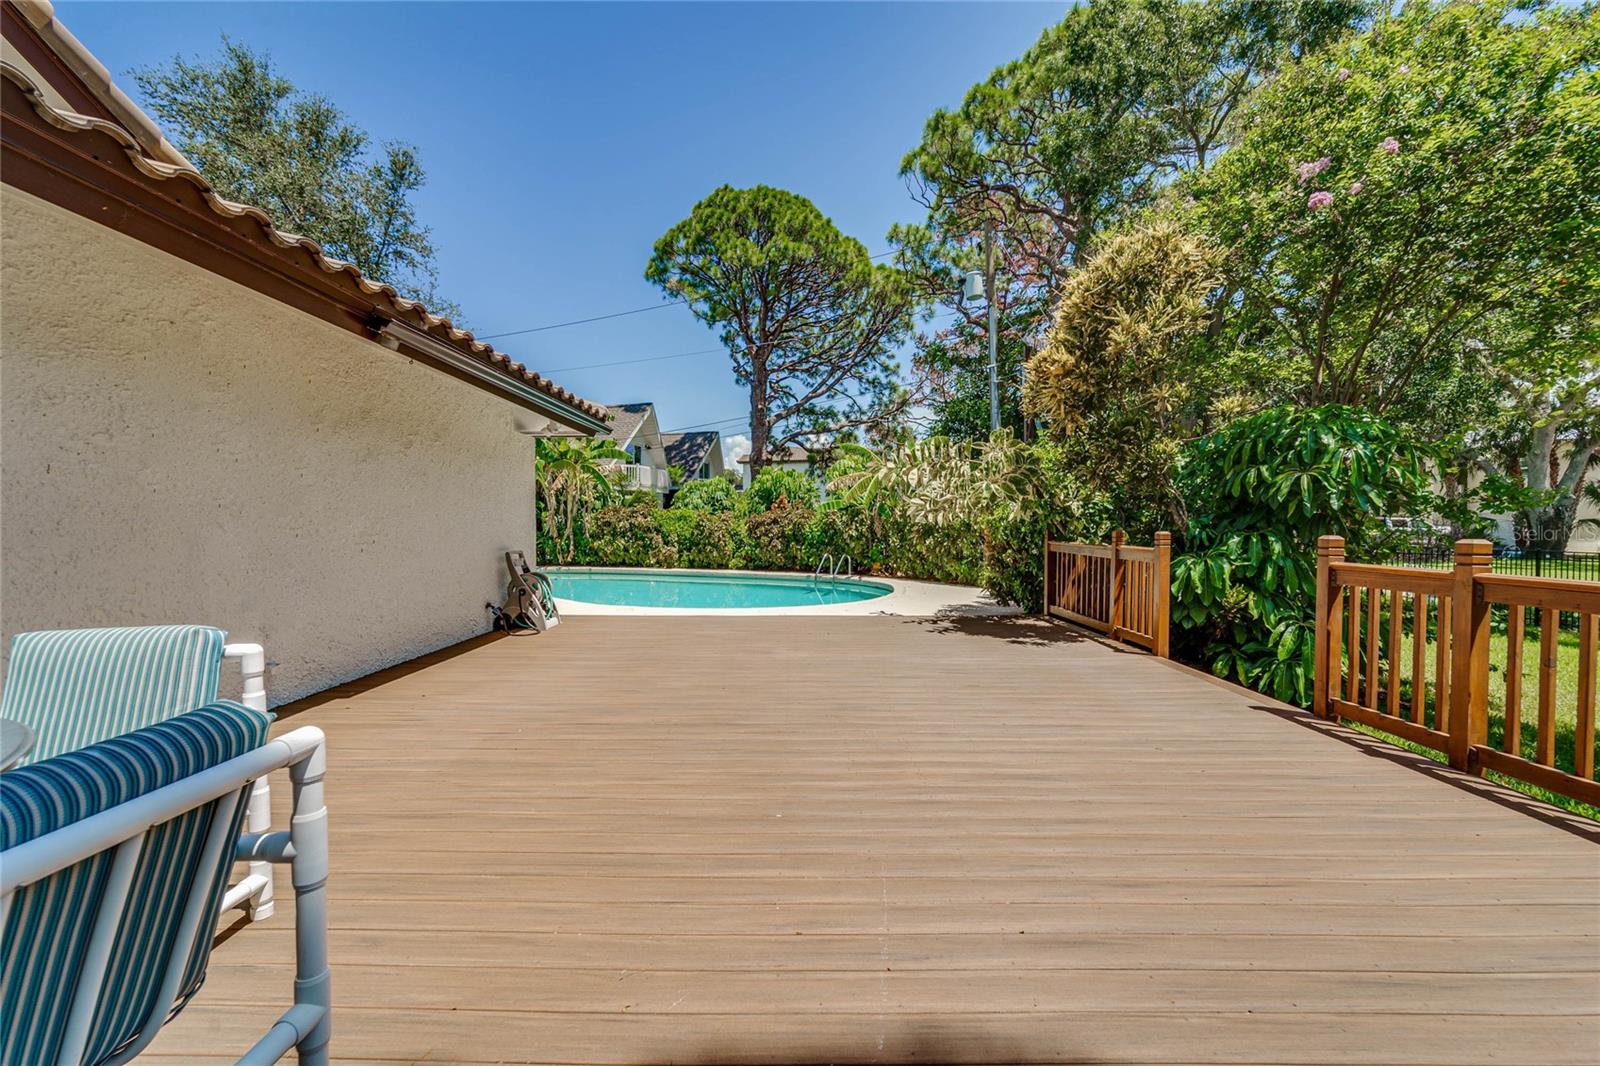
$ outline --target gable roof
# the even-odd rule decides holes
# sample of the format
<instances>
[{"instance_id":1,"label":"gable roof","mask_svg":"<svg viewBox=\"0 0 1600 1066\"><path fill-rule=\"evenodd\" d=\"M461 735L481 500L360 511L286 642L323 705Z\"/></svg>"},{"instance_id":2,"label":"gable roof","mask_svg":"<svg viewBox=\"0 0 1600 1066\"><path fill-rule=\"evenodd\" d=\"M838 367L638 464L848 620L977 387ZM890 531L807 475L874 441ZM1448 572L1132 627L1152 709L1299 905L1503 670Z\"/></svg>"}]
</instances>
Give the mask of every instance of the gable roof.
<instances>
[{"instance_id":1,"label":"gable roof","mask_svg":"<svg viewBox=\"0 0 1600 1066\"><path fill-rule=\"evenodd\" d=\"M678 466L691 476L705 461L710 451L720 443L720 432L712 430L662 434L668 464Z\"/></svg>"},{"instance_id":2,"label":"gable roof","mask_svg":"<svg viewBox=\"0 0 1600 1066\"><path fill-rule=\"evenodd\" d=\"M654 410L652 403L615 404L604 406L611 422L604 434L619 444L625 445L631 441Z\"/></svg>"},{"instance_id":3,"label":"gable roof","mask_svg":"<svg viewBox=\"0 0 1600 1066\"><path fill-rule=\"evenodd\" d=\"M592 433L604 430L605 409L562 388L384 283L366 278L351 264L326 255L315 241L279 230L262 209L226 200L173 149L153 155L150 129L137 136L106 101L114 86L94 91L82 79L93 58L50 17L41 21L54 32L40 32L36 16L49 5L21 6L7 0L0 6L4 37L41 77L49 78L56 96L95 113L87 114L56 108L28 73L9 62L0 62L0 140L8 156L0 181L140 240L576 429ZM144 115L117 93L135 114Z\"/></svg>"},{"instance_id":4,"label":"gable roof","mask_svg":"<svg viewBox=\"0 0 1600 1066\"><path fill-rule=\"evenodd\" d=\"M825 447L814 449L808 449L798 444L791 444L781 452L771 454L768 458L769 462L787 463L810 462L814 459L821 461L826 459L831 451L832 447ZM750 455L746 453L738 457L736 462L747 465L750 461Z\"/></svg>"}]
</instances>

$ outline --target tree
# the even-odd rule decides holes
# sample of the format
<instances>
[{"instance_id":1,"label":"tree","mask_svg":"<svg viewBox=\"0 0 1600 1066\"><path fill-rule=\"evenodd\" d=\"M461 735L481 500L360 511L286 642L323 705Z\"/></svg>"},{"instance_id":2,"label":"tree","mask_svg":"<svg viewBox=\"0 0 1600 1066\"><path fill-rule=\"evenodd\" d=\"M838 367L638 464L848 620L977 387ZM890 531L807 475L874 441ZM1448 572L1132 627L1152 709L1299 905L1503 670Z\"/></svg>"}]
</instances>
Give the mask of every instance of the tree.
<instances>
[{"instance_id":1,"label":"tree","mask_svg":"<svg viewBox=\"0 0 1600 1066\"><path fill-rule=\"evenodd\" d=\"M929 213L923 224L892 229L890 238L925 299L950 304L966 325L981 333L986 306L964 304L955 294L960 273L981 267L983 234L992 230L998 251L999 277L994 294L1001 318L1020 340L1048 316L1052 298L1068 274L1082 264L1096 237L1149 205L1179 175L1208 167L1234 136L1234 114L1261 82L1292 57L1335 39L1363 19L1367 4L1348 0L1092 0L1074 8L1020 59L999 68L953 111L937 111L927 122L921 143L904 158L902 172ZM936 376L948 355L968 356L971 347L930 347L917 364ZM981 347L966 360L966 376L980 375L988 359Z\"/></svg>"},{"instance_id":2,"label":"tree","mask_svg":"<svg viewBox=\"0 0 1600 1066\"><path fill-rule=\"evenodd\" d=\"M908 399L896 386L896 367L890 351L910 326L910 293L903 277L891 267L873 264L863 244L842 234L811 202L795 194L764 186L741 190L725 186L714 191L657 242L644 276L670 296L686 300L698 318L718 329L731 357L736 381L749 389L751 416L751 472L757 475L771 456L792 443L854 427L879 424Z\"/></svg>"},{"instance_id":3,"label":"tree","mask_svg":"<svg viewBox=\"0 0 1600 1066\"><path fill-rule=\"evenodd\" d=\"M398 141L386 142L374 159L369 137L324 96L302 92L272 69L270 56L223 37L221 56L207 61L176 56L168 64L135 70L133 76L147 105L161 120L179 148L224 198L261 207L280 229L316 240L330 256L353 263L364 275L428 304L431 310L459 319L459 311L436 294L437 276L429 228L419 224L411 197L426 181L415 147Z\"/></svg>"},{"instance_id":4,"label":"tree","mask_svg":"<svg viewBox=\"0 0 1600 1066\"><path fill-rule=\"evenodd\" d=\"M1029 362L1025 401L1028 412L1046 417L1053 436L1070 442L1078 475L1091 487L1111 494L1119 503L1121 523L1138 528L1159 523L1163 512L1181 529L1184 515L1168 485L1181 442L1199 427L1211 397L1202 386L1208 374L1195 356L1196 341L1210 320L1209 298L1220 282L1218 250L1169 219L1157 219L1106 239L1089 262L1069 277L1060 291L1055 319L1041 351Z\"/></svg>"},{"instance_id":5,"label":"tree","mask_svg":"<svg viewBox=\"0 0 1600 1066\"><path fill-rule=\"evenodd\" d=\"M551 525L550 535L565 561L571 560L576 549L580 514L585 510L609 503L622 494L612 476L612 464L627 462L631 457L606 438L574 439L536 438L536 479L546 518Z\"/></svg>"},{"instance_id":6,"label":"tree","mask_svg":"<svg viewBox=\"0 0 1600 1066\"><path fill-rule=\"evenodd\" d=\"M1252 98L1240 142L1189 185L1199 226L1229 251L1230 303L1219 349L1250 351L1290 364L1296 385L1284 400L1359 405L1440 434L1459 427L1485 397L1474 381L1495 371L1481 357L1499 315L1526 322L1540 313L1534 304L1592 305L1600 221L1594 190L1600 182L1596 132L1600 117L1600 10L1501 2L1412 4L1336 48L1296 63Z\"/></svg>"}]
</instances>

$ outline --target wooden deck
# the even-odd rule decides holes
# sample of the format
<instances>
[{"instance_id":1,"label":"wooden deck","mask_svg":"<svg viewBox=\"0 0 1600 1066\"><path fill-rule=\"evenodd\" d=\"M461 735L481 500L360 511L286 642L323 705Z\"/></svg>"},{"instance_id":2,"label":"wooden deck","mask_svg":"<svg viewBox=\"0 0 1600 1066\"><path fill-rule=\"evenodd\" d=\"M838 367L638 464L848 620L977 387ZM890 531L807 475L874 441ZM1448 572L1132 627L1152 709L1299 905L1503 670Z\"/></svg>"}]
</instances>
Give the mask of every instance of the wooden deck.
<instances>
[{"instance_id":1,"label":"wooden deck","mask_svg":"<svg viewBox=\"0 0 1600 1066\"><path fill-rule=\"evenodd\" d=\"M336 1056L356 1062L585 1063L1069 1062L1446 1063L1600 1062L1600 850L1593 827L1169 665L1034 620L953 622L895 618L652 619L587 617L540 637L489 641L300 708L278 728L314 723L329 733ZM288 1001L292 907L268 922L224 933L207 986L150 1052L159 1061L232 1062Z\"/></svg>"}]
</instances>

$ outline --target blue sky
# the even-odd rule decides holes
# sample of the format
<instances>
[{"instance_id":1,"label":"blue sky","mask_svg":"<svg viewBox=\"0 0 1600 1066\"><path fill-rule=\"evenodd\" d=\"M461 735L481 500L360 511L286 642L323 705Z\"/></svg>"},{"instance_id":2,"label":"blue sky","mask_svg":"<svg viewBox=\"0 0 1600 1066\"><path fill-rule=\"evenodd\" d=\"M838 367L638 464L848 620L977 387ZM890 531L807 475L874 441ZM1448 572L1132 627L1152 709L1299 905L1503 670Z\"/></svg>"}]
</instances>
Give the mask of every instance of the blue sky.
<instances>
[{"instance_id":1,"label":"blue sky","mask_svg":"<svg viewBox=\"0 0 1600 1066\"><path fill-rule=\"evenodd\" d=\"M1027 48L1066 9L1063 3L916 4L112 3L57 0L57 13L133 94L128 70L183 54L214 55L221 33L270 52L280 72L300 87L327 95L378 140L402 139L417 145L430 180L417 202L438 248L442 290L460 305L475 332L491 334L658 304L663 298L641 276L653 241L720 183L777 185L809 197L845 231L879 253L890 224L920 217L897 170L934 108L956 106L969 86ZM747 401L721 352L587 370L595 364L718 347L714 335L681 306L617 319L497 340L502 349L586 397L602 402L655 401L665 430L719 422L725 436L746 432Z\"/></svg>"}]
</instances>

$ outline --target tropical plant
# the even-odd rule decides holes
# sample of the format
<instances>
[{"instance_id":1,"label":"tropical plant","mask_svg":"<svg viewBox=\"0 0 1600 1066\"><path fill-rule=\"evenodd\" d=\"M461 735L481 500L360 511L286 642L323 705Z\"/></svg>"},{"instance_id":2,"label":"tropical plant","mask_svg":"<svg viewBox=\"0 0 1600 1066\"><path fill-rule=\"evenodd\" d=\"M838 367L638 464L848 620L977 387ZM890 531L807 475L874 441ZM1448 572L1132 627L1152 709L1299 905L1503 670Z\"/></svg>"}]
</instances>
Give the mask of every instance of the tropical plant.
<instances>
[{"instance_id":1,"label":"tropical plant","mask_svg":"<svg viewBox=\"0 0 1600 1066\"><path fill-rule=\"evenodd\" d=\"M655 521L665 545L673 550L676 566L707 569L725 568L733 564L735 548L735 517L727 510L718 511L674 507L656 512Z\"/></svg>"},{"instance_id":2,"label":"tropical plant","mask_svg":"<svg viewBox=\"0 0 1600 1066\"><path fill-rule=\"evenodd\" d=\"M767 467L760 471L740 498L743 509L747 514L764 512L785 504L809 509L817 505L819 493L817 485L807 473L787 467Z\"/></svg>"},{"instance_id":3,"label":"tropical plant","mask_svg":"<svg viewBox=\"0 0 1600 1066\"><path fill-rule=\"evenodd\" d=\"M732 484L724 478L711 478L689 482L678 490L673 497L671 505L672 510L694 510L717 513L734 511L738 505L738 493Z\"/></svg>"},{"instance_id":4,"label":"tropical plant","mask_svg":"<svg viewBox=\"0 0 1600 1066\"><path fill-rule=\"evenodd\" d=\"M581 561L594 565L630 566L668 568L680 565L676 549L663 534L660 518L669 512L648 504L614 504L600 508L595 514L588 530Z\"/></svg>"},{"instance_id":5,"label":"tropical plant","mask_svg":"<svg viewBox=\"0 0 1600 1066\"><path fill-rule=\"evenodd\" d=\"M842 491L844 502L876 503L890 500L911 522L933 527L945 527L976 522L997 509L1018 515L1033 496L1034 467L1029 461L1028 449L1003 429L981 445L932 437L883 452L860 470L836 478L831 484Z\"/></svg>"},{"instance_id":6,"label":"tropical plant","mask_svg":"<svg viewBox=\"0 0 1600 1066\"><path fill-rule=\"evenodd\" d=\"M806 555L806 530L813 514L812 509L783 500L769 509L749 514L745 521L747 540L745 547L749 566L760 569L799 570L808 569L810 561Z\"/></svg>"},{"instance_id":7,"label":"tropical plant","mask_svg":"<svg viewBox=\"0 0 1600 1066\"><path fill-rule=\"evenodd\" d=\"M911 324L910 288L896 269L873 263L864 245L846 236L806 198L764 185L744 190L722 186L694 206L691 215L659 238L644 275L672 298L684 300L698 318L717 329L731 357L736 382L749 390L751 425L750 469L756 475L790 443L886 420L910 399L897 386L892 349Z\"/></svg>"},{"instance_id":8,"label":"tropical plant","mask_svg":"<svg viewBox=\"0 0 1600 1066\"><path fill-rule=\"evenodd\" d=\"M1284 700L1303 703L1309 698L1313 667L1316 538L1327 533L1345 536L1350 556L1362 559L1381 534L1383 516L1416 514L1430 506L1428 463L1435 452L1368 411L1332 405L1311 409L1277 408L1240 420L1188 446L1178 478L1189 505L1184 553L1173 561L1173 620L1219 676L1231 676Z\"/></svg>"},{"instance_id":9,"label":"tropical plant","mask_svg":"<svg viewBox=\"0 0 1600 1066\"><path fill-rule=\"evenodd\" d=\"M1211 314L1207 301L1220 280L1218 250L1171 218L1156 218L1106 238L1086 265L1071 275L1060 290L1055 318L1042 349L1029 363L1025 402L1028 412L1047 418L1049 431L1060 439L1072 439L1075 470L1090 487L1136 501L1123 509L1166 511L1180 528L1183 519L1168 485L1179 446L1205 414L1210 397L1202 385L1208 379L1194 341L1203 333Z\"/></svg>"},{"instance_id":10,"label":"tropical plant","mask_svg":"<svg viewBox=\"0 0 1600 1066\"><path fill-rule=\"evenodd\" d=\"M552 526L550 534L562 561L570 561L575 554L581 516L587 511L612 502L620 493L610 464L628 462L630 456L608 439L541 438L536 441L536 480L546 522Z\"/></svg>"}]
</instances>

